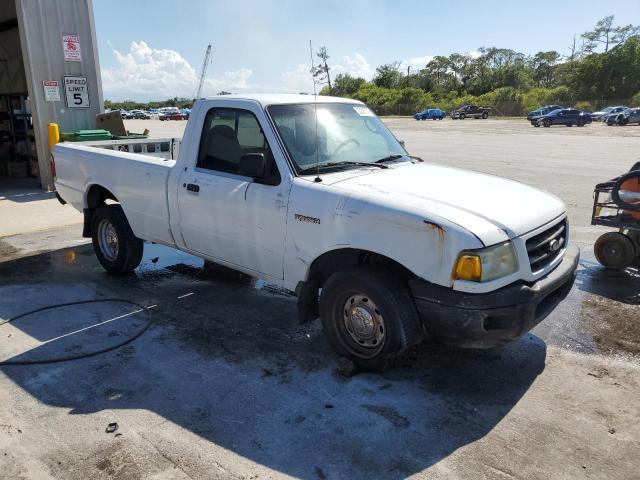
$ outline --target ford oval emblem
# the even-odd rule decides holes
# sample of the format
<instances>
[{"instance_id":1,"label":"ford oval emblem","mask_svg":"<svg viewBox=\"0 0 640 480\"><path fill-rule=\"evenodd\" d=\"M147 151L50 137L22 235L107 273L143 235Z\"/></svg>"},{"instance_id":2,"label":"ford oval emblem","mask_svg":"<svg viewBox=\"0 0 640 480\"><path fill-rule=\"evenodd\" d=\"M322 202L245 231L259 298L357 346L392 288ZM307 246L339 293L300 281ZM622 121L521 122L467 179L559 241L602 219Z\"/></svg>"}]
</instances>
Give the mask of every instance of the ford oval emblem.
<instances>
[{"instance_id":1,"label":"ford oval emblem","mask_svg":"<svg viewBox=\"0 0 640 480\"><path fill-rule=\"evenodd\" d=\"M560 246L560 242L556 239L553 239L549 244L549 251L551 252L555 252L559 250L561 245Z\"/></svg>"}]
</instances>

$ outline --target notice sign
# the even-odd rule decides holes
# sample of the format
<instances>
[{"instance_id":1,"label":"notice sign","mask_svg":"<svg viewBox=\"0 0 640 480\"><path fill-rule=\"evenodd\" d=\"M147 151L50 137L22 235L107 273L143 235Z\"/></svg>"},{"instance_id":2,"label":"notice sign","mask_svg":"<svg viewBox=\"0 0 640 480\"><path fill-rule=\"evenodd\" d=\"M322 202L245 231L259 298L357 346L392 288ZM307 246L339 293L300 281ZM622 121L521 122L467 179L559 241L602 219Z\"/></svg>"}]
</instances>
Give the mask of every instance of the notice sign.
<instances>
[{"instance_id":1,"label":"notice sign","mask_svg":"<svg viewBox=\"0 0 640 480\"><path fill-rule=\"evenodd\" d=\"M45 101L60 101L59 81L55 80L43 80L44 97Z\"/></svg>"},{"instance_id":2,"label":"notice sign","mask_svg":"<svg viewBox=\"0 0 640 480\"><path fill-rule=\"evenodd\" d=\"M88 90L87 77L77 76L64 76L64 85L67 108L88 108L90 107Z\"/></svg>"},{"instance_id":3,"label":"notice sign","mask_svg":"<svg viewBox=\"0 0 640 480\"><path fill-rule=\"evenodd\" d=\"M65 61L74 61L78 62L82 61L81 54L79 36L74 34L63 34L62 39L63 46L64 56Z\"/></svg>"}]
</instances>

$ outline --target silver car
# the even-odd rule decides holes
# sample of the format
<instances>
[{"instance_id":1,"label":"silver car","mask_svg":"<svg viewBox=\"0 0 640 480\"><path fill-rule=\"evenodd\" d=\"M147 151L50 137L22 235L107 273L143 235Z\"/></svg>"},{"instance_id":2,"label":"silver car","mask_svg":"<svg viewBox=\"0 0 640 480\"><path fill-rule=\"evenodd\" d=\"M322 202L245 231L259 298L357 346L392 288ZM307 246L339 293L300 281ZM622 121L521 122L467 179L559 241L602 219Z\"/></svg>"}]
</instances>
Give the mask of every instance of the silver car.
<instances>
[{"instance_id":1,"label":"silver car","mask_svg":"<svg viewBox=\"0 0 640 480\"><path fill-rule=\"evenodd\" d=\"M626 125L632 123L638 123L640 126L640 108L628 108L624 110L619 112L609 114L604 120L609 126L614 125Z\"/></svg>"},{"instance_id":2,"label":"silver car","mask_svg":"<svg viewBox=\"0 0 640 480\"><path fill-rule=\"evenodd\" d=\"M606 121L609 115L621 112L629 108L625 106L610 106L612 107L607 107L599 111L592 113L591 116L593 121Z\"/></svg>"}]
</instances>

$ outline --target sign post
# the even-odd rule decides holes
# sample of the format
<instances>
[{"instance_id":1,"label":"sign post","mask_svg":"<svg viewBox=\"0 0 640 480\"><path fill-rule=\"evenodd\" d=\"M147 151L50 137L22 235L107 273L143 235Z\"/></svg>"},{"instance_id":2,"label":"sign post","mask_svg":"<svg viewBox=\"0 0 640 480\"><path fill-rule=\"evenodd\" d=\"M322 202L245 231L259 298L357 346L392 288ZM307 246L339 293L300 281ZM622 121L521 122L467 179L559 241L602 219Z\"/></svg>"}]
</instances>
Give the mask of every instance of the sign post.
<instances>
[{"instance_id":1,"label":"sign post","mask_svg":"<svg viewBox=\"0 0 640 480\"><path fill-rule=\"evenodd\" d=\"M59 81L55 80L43 80L44 99L48 102L60 101Z\"/></svg>"},{"instance_id":2,"label":"sign post","mask_svg":"<svg viewBox=\"0 0 640 480\"><path fill-rule=\"evenodd\" d=\"M62 41L65 61L71 61L80 62L82 61L80 45L79 36L74 34L62 34Z\"/></svg>"},{"instance_id":3,"label":"sign post","mask_svg":"<svg viewBox=\"0 0 640 480\"><path fill-rule=\"evenodd\" d=\"M87 77L81 76L64 76L64 85L67 108L89 108L90 106L87 81Z\"/></svg>"}]
</instances>

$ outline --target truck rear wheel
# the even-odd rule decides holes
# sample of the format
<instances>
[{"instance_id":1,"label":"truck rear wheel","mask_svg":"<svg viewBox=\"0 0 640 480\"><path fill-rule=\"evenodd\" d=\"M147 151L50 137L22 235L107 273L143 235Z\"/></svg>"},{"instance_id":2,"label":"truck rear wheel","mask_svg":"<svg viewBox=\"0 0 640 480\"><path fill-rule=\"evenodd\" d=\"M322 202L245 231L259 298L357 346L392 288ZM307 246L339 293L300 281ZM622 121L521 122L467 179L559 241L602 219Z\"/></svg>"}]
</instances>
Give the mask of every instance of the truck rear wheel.
<instances>
[{"instance_id":1,"label":"truck rear wheel","mask_svg":"<svg viewBox=\"0 0 640 480\"><path fill-rule=\"evenodd\" d=\"M609 232L600 236L597 240L594 246L594 252L597 259L603 266L607 268L620 270L629 267L634 263L636 256L635 248L632 240L627 236L622 233L616 232Z\"/></svg>"},{"instance_id":2,"label":"truck rear wheel","mask_svg":"<svg viewBox=\"0 0 640 480\"><path fill-rule=\"evenodd\" d=\"M320 302L320 316L325 334L334 351L339 355L353 361L359 368L367 370L383 368L389 361L410 346L419 342L423 337L422 326L412 297L408 289L394 276L382 269L374 266L363 265L346 269L333 274L323 287Z\"/></svg>"},{"instance_id":3,"label":"truck rear wheel","mask_svg":"<svg viewBox=\"0 0 640 480\"><path fill-rule=\"evenodd\" d=\"M121 275L132 271L141 263L143 252L143 242L134 235L123 211L120 205L104 205L97 208L92 217L91 227L93 247L96 255L103 268L112 274Z\"/></svg>"}]
</instances>

